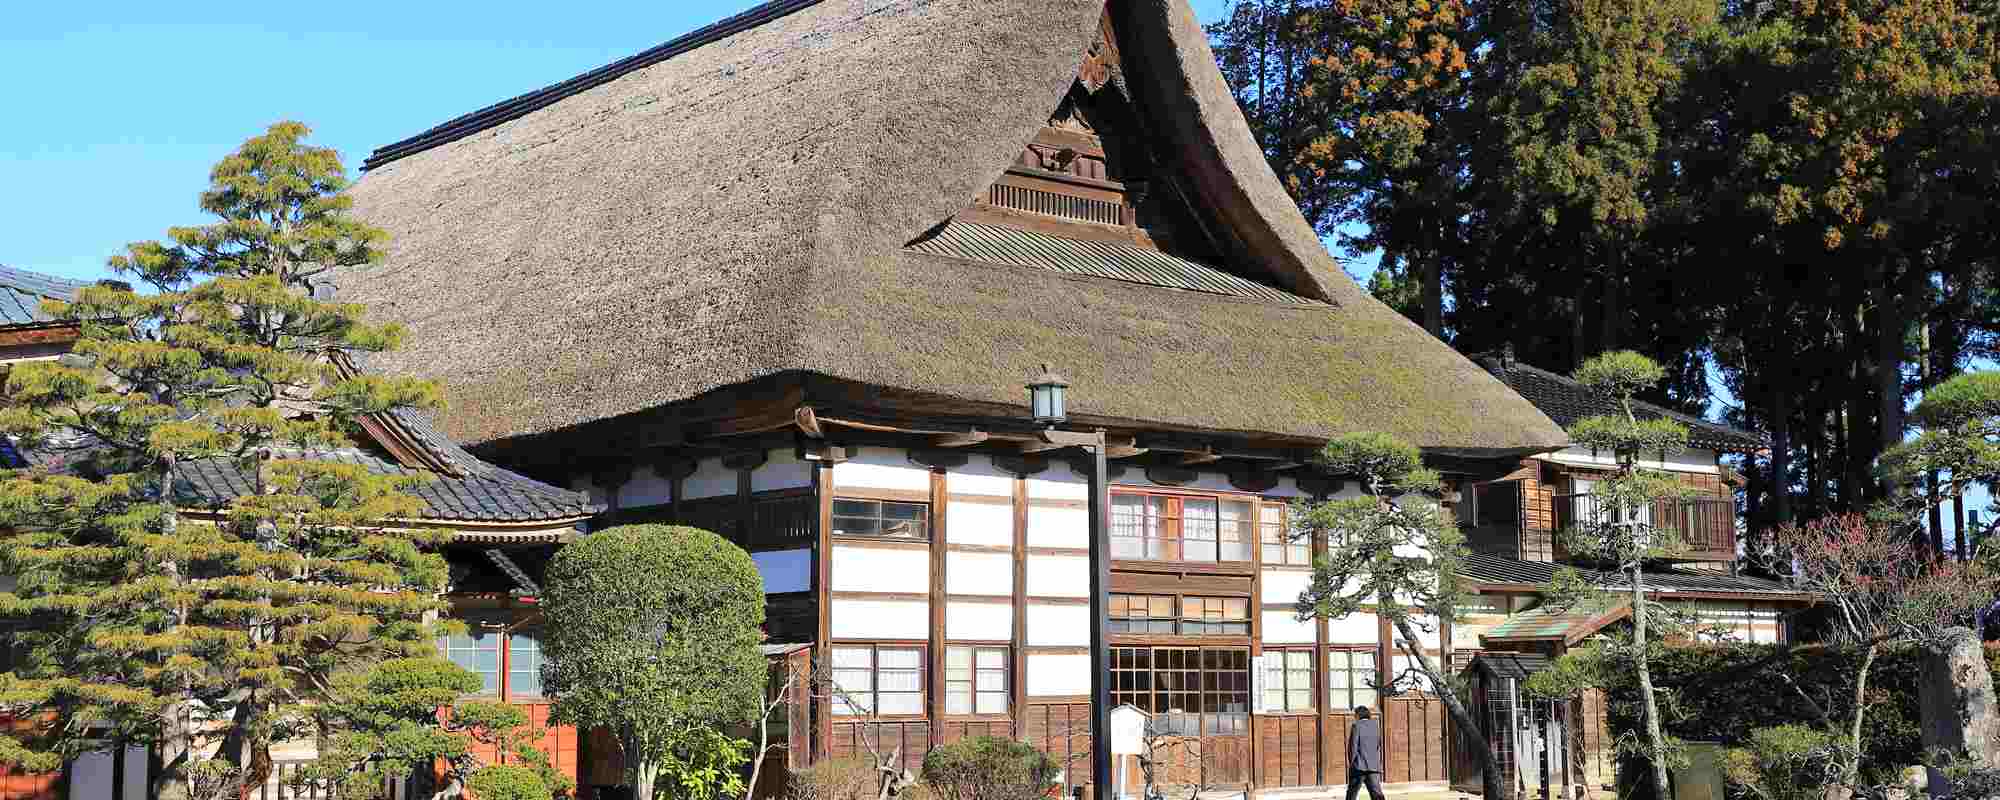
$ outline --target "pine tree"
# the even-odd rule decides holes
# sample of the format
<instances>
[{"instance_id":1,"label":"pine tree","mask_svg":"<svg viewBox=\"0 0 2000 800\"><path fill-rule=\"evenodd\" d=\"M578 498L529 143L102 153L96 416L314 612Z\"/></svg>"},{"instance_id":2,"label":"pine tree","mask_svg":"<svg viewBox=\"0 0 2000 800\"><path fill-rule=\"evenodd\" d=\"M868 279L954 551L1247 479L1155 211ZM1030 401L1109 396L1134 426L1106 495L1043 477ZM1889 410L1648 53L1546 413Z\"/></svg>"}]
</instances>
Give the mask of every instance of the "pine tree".
<instances>
[{"instance_id":1,"label":"pine tree","mask_svg":"<svg viewBox=\"0 0 2000 800\"><path fill-rule=\"evenodd\" d=\"M1438 504L1425 496L1442 491L1441 475L1423 466L1419 449L1383 433L1354 433L1329 441L1314 459L1330 473L1357 476L1363 496L1304 505L1296 510L1300 537L1325 536L1328 554L1315 560L1312 580L1296 604L1300 619L1338 619L1366 610L1387 621L1397 634L1396 645L1411 667L1398 676L1391 688L1414 685L1436 691L1478 762L1485 798L1511 800L1515 795L1501 779L1501 767L1448 667L1423 652L1424 633L1438 633L1442 624L1459 620L1467 593L1458 571L1469 550L1464 535Z\"/></svg>"},{"instance_id":2,"label":"pine tree","mask_svg":"<svg viewBox=\"0 0 2000 800\"><path fill-rule=\"evenodd\" d=\"M0 427L39 463L0 482L0 570L19 577L16 591L0 594L0 617L25 623L23 664L0 678L0 707L27 724L0 737L0 760L28 770L49 770L104 741L152 745L159 757L148 796L167 800L223 796L268 778L272 742L314 733L313 715L342 675L382 659L435 655L446 563L433 549L449 532L383 524L421 511L403 479L374 474L357 465L300 457L315 448L343 446L358 416L438 403L437 389L427 381L355 374L341 354L394 348L402 331L365 322L358 306L315 299L312 286L329 270L378 260L386 234L347 216L344 171L334 150L305 145L306 126L284 121L217 164L199 204L219 222L169 230L169 240L134 243L110 267L153 289L144 295L119 285L95 285L51 309L83 328L73 357L15 367ZM219 510L183 509L176 476L203 464L241 470L255 490Z\"/></svg>"}]
</instances>

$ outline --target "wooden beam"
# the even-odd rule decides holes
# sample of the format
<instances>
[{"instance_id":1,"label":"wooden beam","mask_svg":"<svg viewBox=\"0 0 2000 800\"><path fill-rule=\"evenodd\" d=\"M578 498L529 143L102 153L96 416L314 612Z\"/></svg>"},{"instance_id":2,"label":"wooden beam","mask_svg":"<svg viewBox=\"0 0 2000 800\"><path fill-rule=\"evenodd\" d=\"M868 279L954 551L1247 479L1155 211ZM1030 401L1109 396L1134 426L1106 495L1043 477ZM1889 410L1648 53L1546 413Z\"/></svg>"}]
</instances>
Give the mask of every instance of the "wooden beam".
<instances>
[{"instance_id":1,"label":"wooden beam","mask_svg":"<svg viewBox=\"0 0 2000 800\"><path fill-rule=\"evenodd\" d=\"M1178 463L1182 466L1193 466L1212 463L1222 460L1223 456L1216 453L1212 447L1198 451L1187 452L1180 458Z\"/></svg>"},{"instance_id":2,"label":"wooden beam","mask_svg":"<svg viewBox=\"0 0 2000 800\"><path fill-rule=\"evenodd\" d=\"M810 406L800 406L795 412L795 421L800 430L804 435L816 439L824 439L824 434L814 409Z\"/></svg>"},{"instance_id":3,"label":"wooden beam","mask_svg":"<svg viewBox=\"0 0 2000 800\"><path fill-rule=\"evenodd\" d=\"M1068 448L1072 445L1043 442L1022 442L1019 446L1019 452L1023 454L1033 454Z\"/></svg>"},{"instance_id":4,"label":"wooden beam","mask_svg":"<svg viewBox=\"0 0 2000 800\"><path fill-rule=\"evenodd\" d=\"M933 446L941 448L955 448L971 446L985 443L992 438L990 434L984 431L975 429L964 433L937 435L932 441Z\"/></svg>"}]
</instances>

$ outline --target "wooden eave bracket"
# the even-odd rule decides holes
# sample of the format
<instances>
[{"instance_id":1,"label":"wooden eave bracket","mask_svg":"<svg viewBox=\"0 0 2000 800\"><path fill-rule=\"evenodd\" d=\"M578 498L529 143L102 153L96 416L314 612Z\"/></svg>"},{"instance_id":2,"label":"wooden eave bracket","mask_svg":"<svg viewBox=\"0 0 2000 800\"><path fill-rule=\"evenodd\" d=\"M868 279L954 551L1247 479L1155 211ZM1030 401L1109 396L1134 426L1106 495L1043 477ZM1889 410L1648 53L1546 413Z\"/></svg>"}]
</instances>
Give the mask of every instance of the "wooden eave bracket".
<instances>
[{"instance_id":1,"label":"wooden eave bracket","mask_svg":"<svg viewBox=\"0 0 2000 800\"><path fill-rule=\"evenodd\" d=\"M824 439L824 433L813 406L801 406L795 410L795 423L799 429L805 436L815 439Z\"/></svg>"},{"instance_id":2,"label":"wooden eave bracket","mask_svg":"<svg viewBox=\"0 0 2000 800\"><path fill-rule=\"evenodd\" d=\"M978 445L989 441L992 437L990 433L976 429L962 433L936 435L931 442L933 446L939 448L957 448Z\"/></svg>"}]
</instances>

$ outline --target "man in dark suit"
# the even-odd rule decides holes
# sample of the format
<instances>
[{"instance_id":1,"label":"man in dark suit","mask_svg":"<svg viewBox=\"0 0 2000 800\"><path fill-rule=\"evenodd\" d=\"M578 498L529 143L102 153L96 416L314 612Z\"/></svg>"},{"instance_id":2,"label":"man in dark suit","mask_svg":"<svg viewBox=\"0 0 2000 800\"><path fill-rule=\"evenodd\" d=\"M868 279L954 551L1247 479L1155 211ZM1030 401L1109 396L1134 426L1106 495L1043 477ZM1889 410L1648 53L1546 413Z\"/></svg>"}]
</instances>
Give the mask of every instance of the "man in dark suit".
<instances>
[{"instance_id":1,"label":"man in dark suit","mask_svg":"<svg viewBox=\"0 0 2000 800\"><path fill-rule=\"evenodd\" d=\"M1355 800L1360 788L1365 784L1372 800L1384 800L1384 794L1380 782L1380 776L1383 770L1381 729L1378 721L1372 718L1372 710L1366 706L1355 707L1356 721L1351 724L1348 733L1348 754L1347 800Z\"/></svg>"}]
</instances>

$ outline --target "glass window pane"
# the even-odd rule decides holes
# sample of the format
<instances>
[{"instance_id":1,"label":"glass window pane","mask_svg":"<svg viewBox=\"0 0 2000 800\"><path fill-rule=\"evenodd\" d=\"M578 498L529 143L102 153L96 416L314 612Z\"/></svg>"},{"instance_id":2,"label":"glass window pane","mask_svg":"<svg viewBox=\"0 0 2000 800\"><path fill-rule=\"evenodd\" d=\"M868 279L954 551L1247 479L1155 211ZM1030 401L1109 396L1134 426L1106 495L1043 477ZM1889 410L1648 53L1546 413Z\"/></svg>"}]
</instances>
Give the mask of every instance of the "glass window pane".
<instances>
[{"instance_id":1,"label":"glass window pane","mask_svg":"<svg viewBox=\"0 0 2000 800\"><path fill-rule=\"evenodd\" d=\"M872 652L870 648L834 647L832 653L832 666L836 668L869 668L872 664Z\"/></svg>"},{"instance_id":2,"label":"glass window pane","mask_svg":"<svg viewBox=\"0 0 2000 800\"><path fill-rule=\"evenodd\" d=\"M1359 706L1367 706L1374 707L1377 702L1377 692L1372 689L1356 689L1353 693L1353 699L1350 705Z\"/></svg>"},{"instance_id":3,"label":"glass window pane","mask_svg":"<svg viewBox=\"0 0 2000 800\"><path fill-rule=\"evenodd\" d=\"M1290 688L1288 692L1287 709L1296 711L1309 709L1311 703L1310 692L1309 688Z\"/></svg>"},{"instance_id":4,"label":"glass window pane","mask_svg":"<svg viewBox=\"0 0 2000 800\"><path fill-rule=\"evenodd\" d=\"M882 503L883 515L884 519L908 520L918 520L925 519L927 515L928 505L912 503Z\"/></svg>"},{"instance_id":5,"label":"glass window pane","mask_svg":"<svg viewBox=\"0 0 2000 800\"><path fill-rule=\"evenodd\" d=\"M1286 693L1283 688L1271 687L1267 686L1264 701L1267 709L1278 710L1293 710L1286 706Z\"/></svg>"},{"instance_id":6,"label":"glass window pane","mask_svg":"<svg viewBox=\"0 0 2000 800\"><path fill-rule=\"evenodd\" d=\"M979 692L977 703L977 713L984 714L1002 714L1008 712L1009 698L1006 692Z\"/></svg>"},{"instance_id":7,"label":"glass window pane","mask_svg":"<svg viewBox=\"0 0 2000 800\"><path fill-rule=\"evenodd\" d=\"M915 669L921 666L921 650L901 648L882 648L878 654L880 668L884 670L897 669Z\"/></svg>"},{"instance_id":8,"label":"glass window pane","mask_svg":"<svg viewBox=\"0 0 2000 800\"><path fill-rule=\"evenodd\" d=\"M881 529L881 522L874 518L867 518L835 516L832 521L834 534L845 535L877 535Z\"/></svg>"},{"instance_id":9,"label":"glass window pane","mask_svg":"<svg viewBox=\"0 0 2000 800\"><path fill-rule=\"evenodd\" d=\"M1305 651L1288 651L1285 658L1287 666L1294 669L1310 669L1311 665L1312 653Z\"/></svg>"},{"instance_id":10,"label":"glass window pane","mask_svg":"<svg viewBox=\"0 0 2000 800\"><path fill-rule=\"evenodd\" d=\"M834 499L832 513L837 516L868 517L874 517L878 516L879 503L875 501L838 499Z\"/></svg>"},{"instance_id":11,"label":"glass window pane","mask_svg":"<svg viewBox=\"0 0 2000 800\"><path fill-rule=\"evenodd\" d=\"M972 662L972 652L970 648L960 647L949 647L947 651L946 665L948 669L970 669Z\"/></svg>"},{"instance_id":12,"label":"glass window pane","mask_svg":"<svg viewBox=\"0 0 2000 800\"><path fill-rule=\"evenodd\" d=\"M879 713L885 715L915 715L923 713L921 692L885 692L878 694Z\"/></svg>"},{"instance_id":13,"label":"glass window pane","mask_svg":"<svg viewBox=\"0 0 2000 800\"><path fill-rule=\"evenodd\" d=\"M973 713L973 698L969 687L955 687L948 688L946 699L946 713L957 715L969 714Z\"/></svg>"},{"instance_id":14,"label":"glass window pane","mask_svg":"<svg viewBox=\"0 0 2000 800\"><path fill-rule=\"evenodd\" d=\"M1006 651L1002 649L986 648L977 651L979 669L991 669L1004 668L1006 664Z\"/></svg>"}]
</instances>

